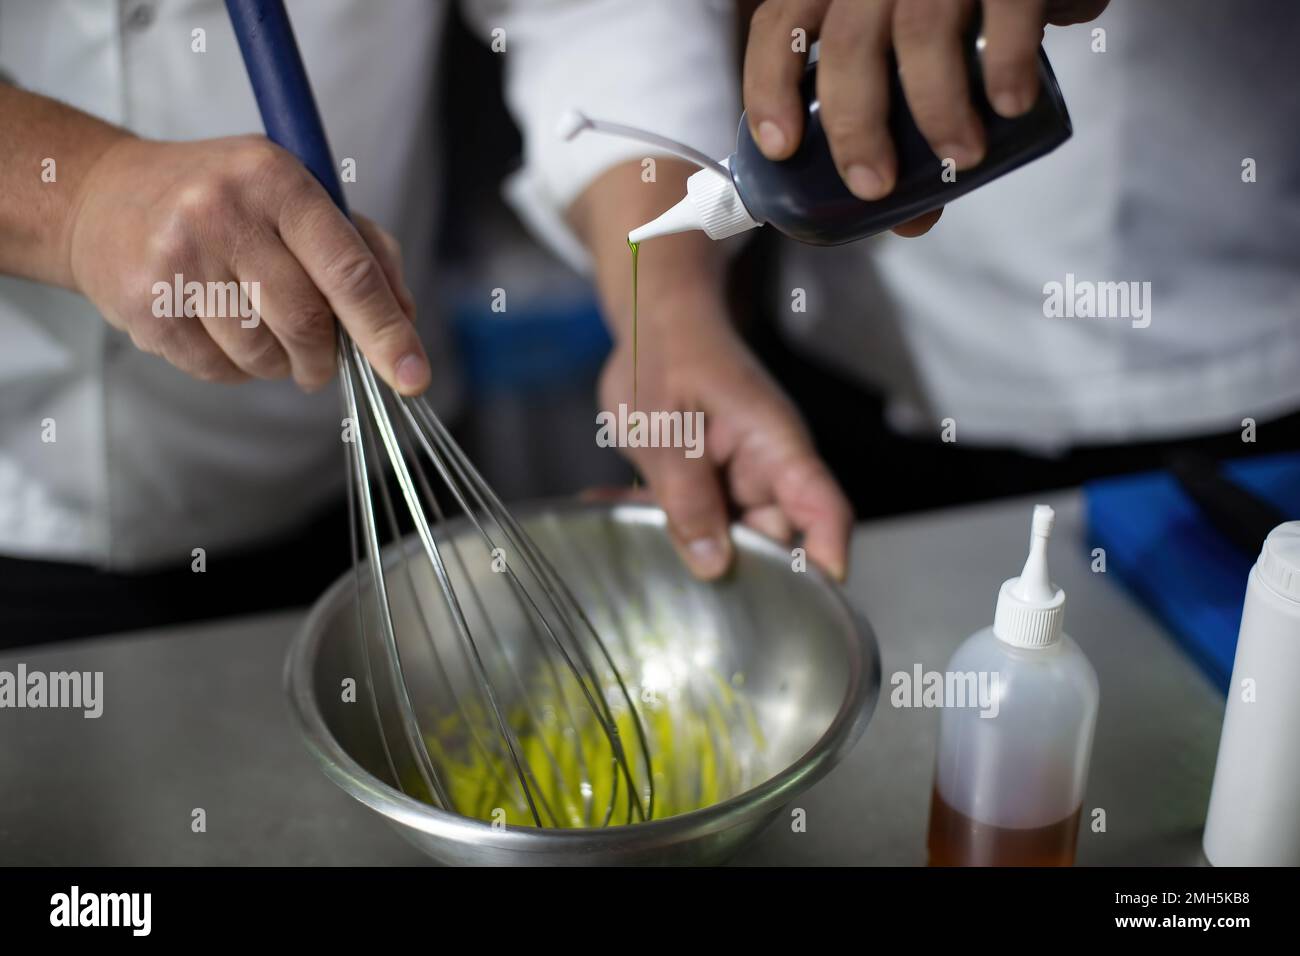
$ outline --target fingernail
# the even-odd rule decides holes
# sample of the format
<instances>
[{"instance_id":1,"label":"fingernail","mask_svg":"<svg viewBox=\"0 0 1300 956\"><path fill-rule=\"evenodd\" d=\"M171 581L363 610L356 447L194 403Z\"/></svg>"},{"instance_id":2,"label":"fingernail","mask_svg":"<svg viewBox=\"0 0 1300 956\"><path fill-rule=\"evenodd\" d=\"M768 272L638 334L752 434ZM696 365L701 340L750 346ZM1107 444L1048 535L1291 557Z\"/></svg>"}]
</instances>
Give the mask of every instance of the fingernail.
<instances>
[{"instance_id":1,"label":"fingernail","mask_svg":"<svg viewBox=\"0 0 1300 956\"><path fill-rule=\"evenodd\" d=\"M941 147L939 151L939 159L944 160L952 160L958 169L966 169L977 165L982 158L981 151L965 144L951 143Z\"/></svg>"},{"instance_id":2,"label":"fingernail","mask_svg":"<svg viewBox=\"0 0 1300 956\"><path fill-rule=\"evenodd\" d=\"M727 550L724 542L712 537L702 537L689 542L687 546L687 560L694 574L705 579L711 579L720 576L727 568Z\"/></svg>"},{"instance_id":3,"label":"fingernail","mask_svg":"<svg viewBox=\"0 0 1300 956\"><path fill-rule=\"evenodd\" d=\"M770 158L784 153L787 142L785 134L777 124L769 120L760 121L757 129L759 146L764 154Z\"/></svg>"},{"instance_id":4,"label":"fingernail","mask_svg":"<svg viewBox=\"0 0 1300 956\"><path fill-rule=\"evenodd\" d=\"M1032 105L1021 91L1013 89L999 91L994 96L991 103L998 114L1004 117L1010 118L1019 116L1026 112Z\"/></svg>"},{"instance_id":5,"label":"fingernail","mask_svg":"<svg viewBox=\"0 0 1300 956\"><path fill-rule=\"evenodd\" d=\"M427 387L430 375L428 363L423 356L415 353L405 355L399 360L395 368L395 372L398 386L402 392L412 394L421 392Z\"/></svg>"},{"instance_id":6,"label":"fingernail","mask_svg":"<svg viewBox=\"0 0 1300 956\"><path fill-rule=\"evenodd\" d=\"M845 176L846 185L854 195L863 200L872 201L882 198L886 191L884 179L870 167L864 165L856 164L849 167Z\"/></svg>"}]
</instances>

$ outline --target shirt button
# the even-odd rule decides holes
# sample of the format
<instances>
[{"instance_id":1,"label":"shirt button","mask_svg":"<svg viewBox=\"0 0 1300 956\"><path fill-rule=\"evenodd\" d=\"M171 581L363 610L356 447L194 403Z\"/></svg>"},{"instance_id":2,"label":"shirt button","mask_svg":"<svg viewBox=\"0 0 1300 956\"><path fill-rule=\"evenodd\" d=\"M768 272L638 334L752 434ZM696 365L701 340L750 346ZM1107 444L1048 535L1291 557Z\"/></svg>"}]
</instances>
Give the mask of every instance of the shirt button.
<instances>
[{"instance_id":1,"label":"shirt button","mask_svg":"<svg viewBox=\"0 0 1300 956\"><path fill-rule=\"evenodd\" d=\"M133 6L129 11L126 18L126 25L128 29L139 31L147 29L153 22L155 18L155 8L149 3L140 3Z\"/></svg>"}]
</instances>

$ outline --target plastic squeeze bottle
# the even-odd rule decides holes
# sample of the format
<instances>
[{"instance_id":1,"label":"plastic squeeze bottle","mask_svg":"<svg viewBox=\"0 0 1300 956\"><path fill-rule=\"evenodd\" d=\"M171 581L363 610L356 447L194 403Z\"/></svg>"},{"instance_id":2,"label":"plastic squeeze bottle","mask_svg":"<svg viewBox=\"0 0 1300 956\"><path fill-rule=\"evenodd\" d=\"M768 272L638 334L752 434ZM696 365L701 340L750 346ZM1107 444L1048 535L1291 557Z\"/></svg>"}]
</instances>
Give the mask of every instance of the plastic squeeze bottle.
<instances>
[{"instance_id":1,"label":"plastic squeeze bottle","mask_svg":"<svg viewBox=\"0 0 1300 956\"><path fill-rule=\"evenodd\" d=\"M1040 504L1033 511L1029 554L1021 574L1002 583L992 626L975 633L958 648L949 662L945 682L959 676L975 687L971 675L984 675L994 700L943 708L928 839L930 865L950 866L1067 866L1073 863L1099 699L1096 672L1075 642L1063 632L1064 592L1050 581L1045 551L1054 522L1054 509Z\"/></svg>"},{"instance_id":2,"label":"plastic squeeze bottle","mask_svg":"<svg viewBox=\"0 0 1300 956\"><path fill-rule=\"evenodd\" d=\"M1272 529L1249 576L1203 841L1206 856L1215 866L1300 866L1300 693L1296 693L1300 677L1300 521L1290 521Z\"/></svg>"},{"instance_id":3,"label":"plastic squeeze bottle","mask_svg":"<svg viewBox=\"0 0 1300 956\"><path fill-rule=\"evenodd\" d=\"M688 179L686 197L653 221L629 232L630 243L690 230L702 230L716 241L765 224L795 239L817 245L840 244L877 234L939 207L1053 150L1070 137L1072 130L1068 112L1044 51L1038 50L1039 97L1031 111L1009 120L996 113L986 98L980 63L983 39L973 32L968 41L968 87L986 132L987 154L979 166L960 172L935 155L913 121L896 69L891 71L889 126L898 158L897 184L890 194L877 201L863 201L848 191L835 165L822 124L816 89L817 63L809 65L800 87L805 106L803 140L793 156L777 163L764 157L751 137L745 116L740 121L735 153L720 163L679 144L617 124L589 120L577 112L566 115L559 132L569 139L585 128L651 141L704 167Z\"/></svg>"}]
</instances>

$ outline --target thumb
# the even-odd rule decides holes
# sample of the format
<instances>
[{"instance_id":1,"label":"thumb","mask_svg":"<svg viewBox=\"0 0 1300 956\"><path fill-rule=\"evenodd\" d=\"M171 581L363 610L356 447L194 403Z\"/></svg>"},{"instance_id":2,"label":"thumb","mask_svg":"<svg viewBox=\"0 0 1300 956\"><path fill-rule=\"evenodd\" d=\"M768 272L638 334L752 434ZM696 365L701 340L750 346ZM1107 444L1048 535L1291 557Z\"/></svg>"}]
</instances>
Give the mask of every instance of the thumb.
<instances>
[{"instance_id":1,"label":"thumb","mask_svg":"<svg viewBox=\"0 0 1300 956\"><path fill-rule=\"evenodd\" d=\"M686 459L676 449L658 449L644 456L641 463L651 489L667 516L670 536L678 553L693 575L702 580L713 580L723 575L730 566L733 555L725 500L716 470L708 458Z\"/></svg>"}]
</instances>

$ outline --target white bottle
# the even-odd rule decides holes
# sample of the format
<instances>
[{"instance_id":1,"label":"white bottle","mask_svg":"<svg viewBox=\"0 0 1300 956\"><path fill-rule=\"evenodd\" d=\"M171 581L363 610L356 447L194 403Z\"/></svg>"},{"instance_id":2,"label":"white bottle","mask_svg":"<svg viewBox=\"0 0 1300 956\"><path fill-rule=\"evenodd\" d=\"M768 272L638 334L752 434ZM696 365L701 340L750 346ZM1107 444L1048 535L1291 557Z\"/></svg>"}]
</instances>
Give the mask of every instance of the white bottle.
<instances>
[{"instance_id":1,"label":"white bottle","mask_svg":"<svg viewBox=\"0 0 1300 956\"><path fill-rule=\"evenodd\" d=\"M1249 577L1203 841L1206 857L1215 866L1300 866L1300 586L1300 520L1281 524L1269 534Z\"/></svg>"},{"instance_id":2,"label":"white bottle","mask_svg":"<svg viewBox=\"0 0 1300 956\"><path fill-rule=\"evenodd\" d=\"M1021 575L1002 583L992 626L974 634L957 649L949 663L944 680L991 688L991 699L956 708L949 700L943 708L929 833L930 865L1069 865L1073 863L1099 699L1096 673L1076 643L1062 631L1065 594L1050 581L1045 553L1055 517L1052 508L1039 504L1033 511L1029 555Z\"/></svg>"}]
</instances>

